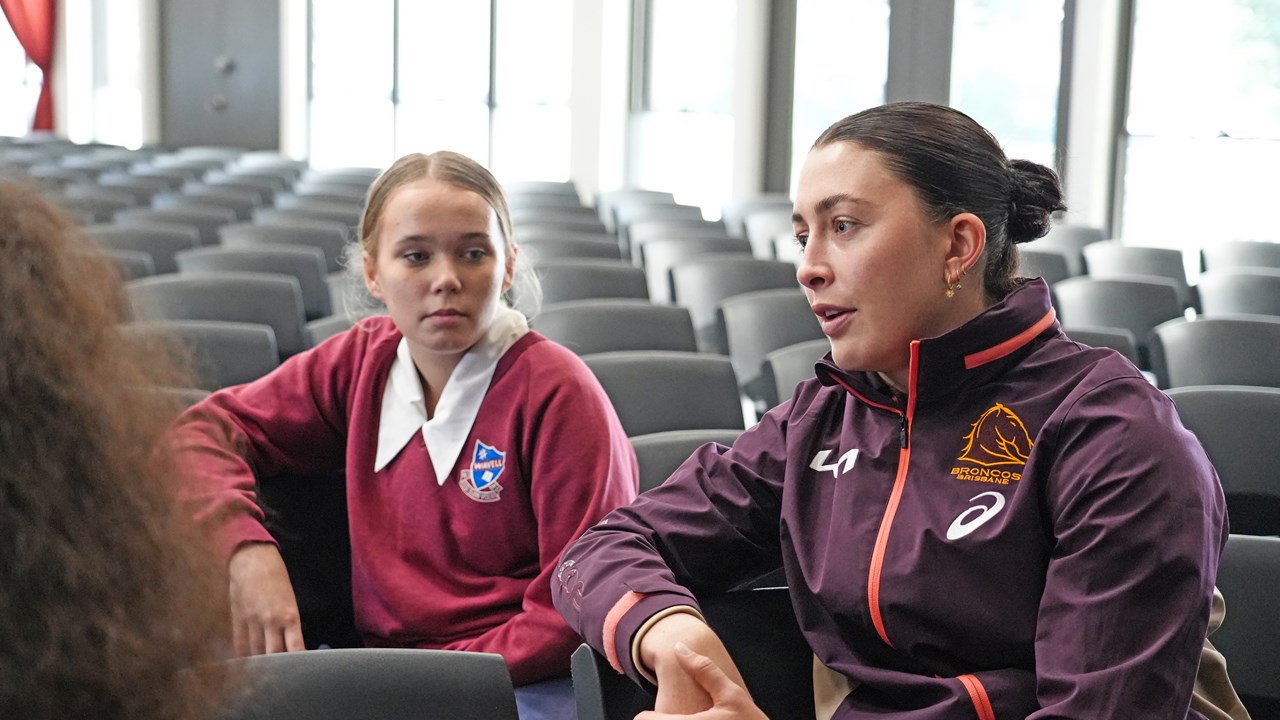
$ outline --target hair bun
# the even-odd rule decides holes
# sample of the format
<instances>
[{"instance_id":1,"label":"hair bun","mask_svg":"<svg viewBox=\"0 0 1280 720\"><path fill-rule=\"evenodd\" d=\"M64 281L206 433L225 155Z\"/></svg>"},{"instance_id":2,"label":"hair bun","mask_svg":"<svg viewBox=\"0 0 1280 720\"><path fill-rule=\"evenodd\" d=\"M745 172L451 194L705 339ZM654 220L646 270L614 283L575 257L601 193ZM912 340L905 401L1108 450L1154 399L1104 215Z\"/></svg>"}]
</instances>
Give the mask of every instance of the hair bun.
<instances>
[{"instance_id":1,"label":"hair bun","mask_svg":"<svg viewBox=\"0 0 1280 720\"><path fill-rule=\"evenodd\" d=\"M1010 160L1010 193L1008 213L1007 236L1014 243L1028 242L1044 236L1050 228L1052 212L1066 210L1061 185L1056 172L1046 166L1027 160Z\"/></svg>"}]
</instances>

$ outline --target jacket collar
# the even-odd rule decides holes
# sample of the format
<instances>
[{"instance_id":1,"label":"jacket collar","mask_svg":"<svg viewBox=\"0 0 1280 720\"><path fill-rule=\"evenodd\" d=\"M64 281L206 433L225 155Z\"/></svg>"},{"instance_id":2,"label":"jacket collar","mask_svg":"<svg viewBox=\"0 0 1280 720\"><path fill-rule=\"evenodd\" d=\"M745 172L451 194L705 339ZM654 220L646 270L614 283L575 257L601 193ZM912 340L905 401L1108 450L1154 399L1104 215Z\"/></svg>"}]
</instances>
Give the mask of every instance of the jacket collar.
<instances>
[{"instance_id":1,"label":"jacket collar","mask_svg":"<svg viewBox=\"0 0 1280 720\"><path fill-rule=\"evenodd\" d=\"M1048 286L1042 279L1025 280L1005 298L963 325L942 335L920 340L916 373L917 405L946 399L965 387L997 377L1026 356L1034 340L1042 336L1060 334L1060 327L1051 305ZM838 385L837 378L873 402L900 408L906 408L906 398L898 396L876 373L845 371L836 366L829 352L816 366L817 377L824 386Z\"/></svg>"}]
</instances>

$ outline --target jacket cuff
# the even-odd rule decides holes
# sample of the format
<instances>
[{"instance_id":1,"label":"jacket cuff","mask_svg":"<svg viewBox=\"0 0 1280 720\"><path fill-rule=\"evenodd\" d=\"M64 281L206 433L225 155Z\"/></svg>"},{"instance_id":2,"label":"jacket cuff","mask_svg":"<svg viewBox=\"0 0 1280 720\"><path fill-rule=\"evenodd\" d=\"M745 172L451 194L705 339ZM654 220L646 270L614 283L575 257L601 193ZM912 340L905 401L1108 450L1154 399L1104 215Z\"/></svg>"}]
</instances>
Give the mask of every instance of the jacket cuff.
<instances>
[{"instance_id":1,"label":"jacket cuff","mask_svg":"<svg viewBox=\"0 0 1280 720\"><path fill-rule=\"evenodd\" d=\"M665 610L682 605L699 615L700 609L692 596L669 592L643 594L632 591L623 596L610 612L605 624L603 642L609 662L616 669L639 683L652 686L639 671L632 655L632 644L640 628L652 617ZM615 610L618 617L614 618Z\"/></svg>"}]
</instances>

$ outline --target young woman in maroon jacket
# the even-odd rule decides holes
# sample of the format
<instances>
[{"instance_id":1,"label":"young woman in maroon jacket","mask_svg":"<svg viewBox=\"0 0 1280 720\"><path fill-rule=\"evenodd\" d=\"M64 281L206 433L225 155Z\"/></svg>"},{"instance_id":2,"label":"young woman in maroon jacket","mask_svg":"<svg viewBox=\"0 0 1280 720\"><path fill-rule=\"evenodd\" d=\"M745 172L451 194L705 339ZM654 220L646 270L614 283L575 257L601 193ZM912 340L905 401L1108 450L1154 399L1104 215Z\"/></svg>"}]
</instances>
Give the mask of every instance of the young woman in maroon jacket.
<instances>
[{"instance_id":1,"label":"young woman in maroon jacket","mask_svg":"<svg viewBox=\"0 0 1280 720\"><path fill-rule=\"evenodd\" d=\"M490 172L455 152L402 157L372 184L360 229L363 275L370 294L386 304L389 316L376 316L292 359L263 379L215 393L183 416L172 434L199 478L189 492L215 530L228 565L235 648L243 654L304 649L297 605L284 564L254 499L254 479L345 467L351 540L356 626L368 645L495 652L507 659L524 718L572 716L569 657L579 641L552 607L549 581L563 547L610 510L634 499L638 482L635 456L607 397L586 366L571 352L528 329L525 318L502 299L516 281L518 254L504 193Z\"/></svg>"},{"instance_id":2,"label":"young woman in maroon jacket","mask_svg":"<svg viewBox=\"0 0 1280 720\"><path fill-rule=\"evenodd\" d=\"M724 591L778 568L783 568L799 623L833 687L819 717L932 720L1014 718L1205 717L1192 698L1226 526L1222 489L1198 442L1178 421L1171 402L1117 353L1080 346L1062 334L1043 281L1018 279L1016 245L1045 235L1052 212L1065 209L1056 175L1037 163L1006 159L996 140L966 115L940 105L901 103L874 108L837 122L815 142L801 173L793 223L803 255L796 275L832 347L816 374L729 448L705 445L664 484L608 517L569 548L554 581L556 608L620 672L657 686L657 712L640 717L759 718L723 645L700 617L695 593Z\"/></svg>"}]
</instances>

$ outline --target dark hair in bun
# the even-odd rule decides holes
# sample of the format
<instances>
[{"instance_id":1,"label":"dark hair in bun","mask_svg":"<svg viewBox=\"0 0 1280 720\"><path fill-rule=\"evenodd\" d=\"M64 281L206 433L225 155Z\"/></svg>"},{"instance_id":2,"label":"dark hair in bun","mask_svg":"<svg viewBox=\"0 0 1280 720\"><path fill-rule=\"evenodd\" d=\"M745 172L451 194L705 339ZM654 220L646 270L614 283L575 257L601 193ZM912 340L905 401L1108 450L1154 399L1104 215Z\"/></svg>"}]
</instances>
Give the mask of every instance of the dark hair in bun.
<instances>
[{"instance_id":1,"label":"dark hair in bun","mask_svg":"<svg viewBox=\"0 0 1280 720\"><path fill-rule=\"evenodd\" d=\"M872 108L839 121L826 130L814 144L814 148L837 142L853 142L880 153L891 171L914 189L934 221L939 223L966 211L980 217L987 230L984 288L991 297L1001 298L1015 287L1018 256L1013 244L1031 241L1048 232L1052 212L1066 210L1059 180L1054 170L1028 160L1008 160L995 138L969 116L946 106L917 102L896 102Z\"/></svg>"}]
</instances>

